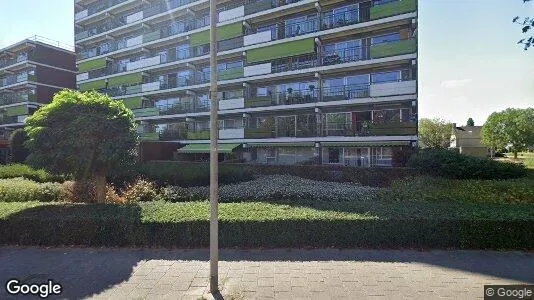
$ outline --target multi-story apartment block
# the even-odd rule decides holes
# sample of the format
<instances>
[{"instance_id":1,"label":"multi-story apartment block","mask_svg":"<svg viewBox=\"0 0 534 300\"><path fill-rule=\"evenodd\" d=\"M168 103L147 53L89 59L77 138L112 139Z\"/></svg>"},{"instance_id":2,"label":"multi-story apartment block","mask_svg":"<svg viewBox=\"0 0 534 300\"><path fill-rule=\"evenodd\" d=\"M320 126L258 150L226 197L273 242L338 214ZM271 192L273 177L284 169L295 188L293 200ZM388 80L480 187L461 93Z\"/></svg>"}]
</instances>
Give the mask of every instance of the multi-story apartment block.
<instances>
[{"instance_id":1,"label":"multi-story apartment block","mask_svg":"<svg viewBox=\"0 0 534 300\"><path fill-rule=\"evenodd\" d=\"M14 129L24 126L25 119L41 106L51 102L53 95L58 91L65 88L76 89L76 58L72 47L62 45L57 42L52 41L36 36L4 48L0 50L0 163L6 162L8 151L8 137Z\"/></svg>"},{"instance_id":2,"label":"multi-story apartment block","mask_svg":"<svg viewBox=\"0 0 534 300\"><path fill-rule=\"evenodd\" d=\"M380 0L346 1L312 0L218 0L218 36L219 120L220 152L249 162L281 164L309 163L342 164L356 166L387 166L395 164L395 152L415 146L417 139L417 0ZM209 146L209 0L171 0L163 1L141 0L75 0L75 23L78 72L77 79L79 90L99 90L121 100L134 111L142 140L160 143L162 150L168 142L178 142L183 146L175 152L181 159L208 158Z\"/></svg>"}]
</instances>

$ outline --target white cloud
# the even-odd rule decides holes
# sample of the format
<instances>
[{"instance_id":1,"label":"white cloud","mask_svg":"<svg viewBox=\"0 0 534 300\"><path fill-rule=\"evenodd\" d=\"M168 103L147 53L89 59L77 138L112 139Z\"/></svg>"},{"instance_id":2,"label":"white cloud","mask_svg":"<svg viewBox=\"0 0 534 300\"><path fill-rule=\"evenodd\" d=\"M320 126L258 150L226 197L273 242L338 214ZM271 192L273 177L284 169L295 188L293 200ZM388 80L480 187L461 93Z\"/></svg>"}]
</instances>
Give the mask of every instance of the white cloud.
<instances>
[{"instance_id":1,"label":"white cloud","mask_svg":"<svg viewBox=\"0 0 534 300\"><path fill-rule=\"evenodd\" d=\"M469 84L474 80L471 79L456 79L452 80L446 80L441 82L441 86L445 88L456 88L465 86Z\"/></svg>"}]
</instances>

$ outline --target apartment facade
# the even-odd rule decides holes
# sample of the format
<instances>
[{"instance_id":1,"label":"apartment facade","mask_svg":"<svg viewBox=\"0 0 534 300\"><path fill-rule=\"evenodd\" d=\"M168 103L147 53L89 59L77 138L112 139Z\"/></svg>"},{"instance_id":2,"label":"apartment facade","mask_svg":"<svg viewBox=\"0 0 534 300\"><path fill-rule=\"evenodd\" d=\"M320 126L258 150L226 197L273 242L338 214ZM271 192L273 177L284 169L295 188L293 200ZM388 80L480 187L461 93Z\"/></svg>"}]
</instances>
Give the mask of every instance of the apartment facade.
<instances>
[{"instance_id":1,"label":"apartment facade","mask_svg":"<svg viewBox=\"0 0 534 300\"><path fill-rule=\"evenodd\" d=\"M76 58L73 49L41 37L35 36L4 48L0 50L0 163L6 163L8 152L8 139L12 131L24 126L26 118L34 112L41 106L50 103L54 94L58 91L65 88L76 89Z\"/></svg>"},{"instance_id":2,"label":"apartment facade","mask_svg":"<svg viewBox=\"0 0 534 300\"><path fill-rule=\"evenodd\" d=\"M219 127L220 151L227 158L254 163L281 164L339 164L363 167L396 165L396 154L417 145L417 0L344 1L330 0L233 0L218 2L217 38L218 42ZM141 140L150 145L151 156L156 158L159 147L168 149L168 143L179 143L174 159L208 159L209 147L209 1L179 0L156 1L138 0L75 0L75 35L78 70L77 81L79 90L98 90L122 101L134 111Z\"/></svg>"}]
</instances>

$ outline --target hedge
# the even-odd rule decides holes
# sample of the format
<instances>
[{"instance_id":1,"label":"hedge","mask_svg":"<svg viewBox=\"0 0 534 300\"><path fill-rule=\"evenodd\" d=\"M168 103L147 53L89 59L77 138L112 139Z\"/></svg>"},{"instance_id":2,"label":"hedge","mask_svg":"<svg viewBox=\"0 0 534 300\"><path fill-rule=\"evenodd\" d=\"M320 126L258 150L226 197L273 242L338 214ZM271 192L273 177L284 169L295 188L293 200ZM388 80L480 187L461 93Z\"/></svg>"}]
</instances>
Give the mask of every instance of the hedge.
<instances>
[{"instance_id":1,"label":"hedge","mask_svg":"<svg viewBox=\"0 0 534 300\"><path fill-rule=\"evenodd\" d=\"M408 162L408 166L415 169L420 173L447 178L458 179L511 179L523 177L527 174L526 169L523 165L514 163L497 161L492 159L466 155L461 154L456 151L441 149L425 149L411 156Z\"/></svg>"},{"instance_id":2,"label":"hedge","mask_svg":"<svg viewBox=\"0 0 534 300\"><path fill-rule=\"evenodd\" d=\"M62 176L58 176L52 175L46 171L41 169L34 169L27 165L21 164L11 164L9 165L0 166L0 179L16 178L20 177L24 178L38 182L62 182L66 179Z\"/></svg>"},{"instance_id":3,"label":"hedge","mask_svg":"<svg viewBox=\"0 0 534 300\"><path fill-rule=\"evenodd\" d=\"M382 202L345 204L338 206L329 203L322 209L256 202L252 203L220 203L220 237L219 242L221 247L334 247L498 249L534 249L534 211L532 205L477 205L455 204ZM43 204L30 202L26 203L0 203L0 243L9 244L58 246L65 245L106 246L207 247L209 243L209 206L207 202L171 203L142 203L136 206L69 204Z\"/></svg>"}]
</instances>

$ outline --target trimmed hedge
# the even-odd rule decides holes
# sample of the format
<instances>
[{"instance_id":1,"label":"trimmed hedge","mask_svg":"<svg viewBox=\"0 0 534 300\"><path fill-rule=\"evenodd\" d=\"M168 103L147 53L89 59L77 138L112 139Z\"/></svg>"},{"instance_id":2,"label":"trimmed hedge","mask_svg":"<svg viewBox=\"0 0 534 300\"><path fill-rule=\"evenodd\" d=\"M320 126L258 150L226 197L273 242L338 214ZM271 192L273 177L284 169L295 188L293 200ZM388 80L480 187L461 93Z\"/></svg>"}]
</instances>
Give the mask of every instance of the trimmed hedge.
<instances>
[{"instance_id":1,"label":"trimmed hedge","mask_svg":"<svg viewBox=\"0 0 534 300\"><path fill-rule=\"evenodd\" d=\"M38 200L42 202L61 201L64 195L61 184L57 183L38 183L27 179L19 178L14 178L12 179L0 179L0 202L25 202Z\"/></svg>"},{"instance_id":2,"label":"trimmed hedge","mask_svg":"<svg viewBox=\"0 0 534 300\"><path fill-rule=\"evenodd\" d=\"M526 170L524 166L519 164L497 161L490 159L460 154L456 151L452 151L443 149L425 149L411 156L408 162L408 166L415 169L420 173L447 178L458 179L512 179L526 176Z\"/></svg>"},{"instance_id":3,"label":"trimmed hedge","mask_svg":"<svg viewBox=\"0 0 534 300\"><path fill-rule=\"evenodd\" d=\"M12 164L8 165L0 166L0 179L16 178L20 177L42 183L47 182L62 182L66 179L64 177L52 175L46 171L42 169L34 169L29 166L22 164Z\"/></svg>"},{"instance_id":4,"label":"trimmed hedge","mask_svg":"<svg viewBox=\"0 0 534 300\"><path fill-rule=\"evenodd\" d=\"M377 201L370 203L366 202L346 203L338 205L330 203L315 203L315 208L261 203L220 203L220 247L347 247L396 248L450 248L473 249L534 249L534 210L532 205L502 205L488 204L482 205L451 203L402 203ZM123 206L117 205L51 204L29 203L0 203L0 244L40 245L135 246L192 247L206 247L209 243L209 206L207 202L171 203L142 203L138 205Z\"/></svg>"}]
</instances>

